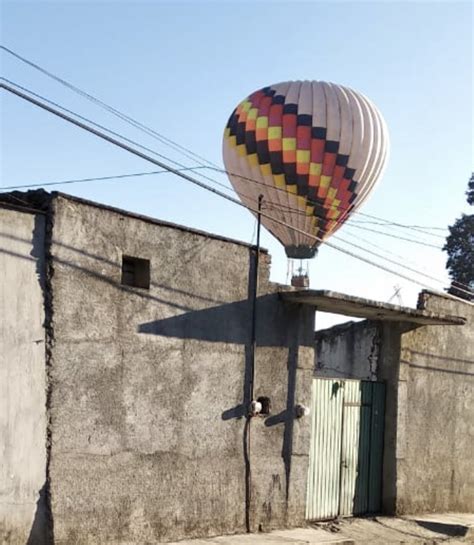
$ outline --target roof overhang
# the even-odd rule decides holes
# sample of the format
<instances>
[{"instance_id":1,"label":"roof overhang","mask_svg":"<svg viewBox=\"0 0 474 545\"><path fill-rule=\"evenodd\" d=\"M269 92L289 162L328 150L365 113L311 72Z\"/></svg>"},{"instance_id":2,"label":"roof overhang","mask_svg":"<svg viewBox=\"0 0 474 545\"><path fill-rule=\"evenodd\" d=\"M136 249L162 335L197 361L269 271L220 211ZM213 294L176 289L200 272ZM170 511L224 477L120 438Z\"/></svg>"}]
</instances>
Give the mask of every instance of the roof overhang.
<instances>
[{"instance_id":1,"label":"roof overhang","mask_svg":"<svg viewBox=\"0 0 474 545\"><path fill-rule=\"evenodd\" d=\"M279 295L285 301L293 303L309 305L320 311L373 320L404 322L422 325L463 325L467 322L465 317L439 314L424 310L420 310L357 297L327 290L300 290L296 291L280 291Z\"/></svg>"}]
</instances>

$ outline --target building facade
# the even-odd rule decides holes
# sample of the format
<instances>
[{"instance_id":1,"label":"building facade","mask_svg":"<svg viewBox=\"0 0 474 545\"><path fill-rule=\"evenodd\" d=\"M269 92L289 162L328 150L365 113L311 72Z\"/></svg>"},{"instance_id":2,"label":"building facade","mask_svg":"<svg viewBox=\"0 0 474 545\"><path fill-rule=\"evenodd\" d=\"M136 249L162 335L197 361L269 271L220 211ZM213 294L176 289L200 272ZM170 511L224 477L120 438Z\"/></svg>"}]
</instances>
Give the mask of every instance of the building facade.
<instances>
[{"instance_id":1,"label":"building facade","mask_svg":"<svg viewBox=\"0 0 474 545\"><path fill-rule=\"evenodd\" d=\"M261 250L258 289L255 382L251 393L251 298L255 248L246 244L57 193L32 192L3 197L0 205L2 298L1 428L0 532L6 544L117 545L136 542L156 543L186 538L304 525L307 515L308 470L314 433L313 418L299 409L310 407L313 378L335 366L344 377L347 352L341 364L329 349L316 369L314 330L315 309L324 310L323 299L332 311L338 310L324 293L316 303L298 300L300 292L269 282L270 256ZM425 294L425 308L414 311L384 307L390 321L372 320L354 356L355 377L387 382L382 508L388 512L447 509L468 510L474 488L466 475L467 461L459 449L467 449L471 440L468 417L472 419L472 391L467 386L472 377L472 306ZM413 461L425 455L434 460L438 452L440 465L423 474ZM263 400L269 413L247 418L251 397ZM456 418L456 430L447 445L440 429ZM421 425L427 434L424 444L416 445L416 433ZM375 345L364 371L364 345ZM445 403L450 409L434 418L434 409ZM408 484L414 476L420 481L412 494ZM447 314L467 317L469 321L443 317ZM426 500L436 489L438 500ZM450 455L457 459L443 468Z\"/></svg>"}]
</instances>

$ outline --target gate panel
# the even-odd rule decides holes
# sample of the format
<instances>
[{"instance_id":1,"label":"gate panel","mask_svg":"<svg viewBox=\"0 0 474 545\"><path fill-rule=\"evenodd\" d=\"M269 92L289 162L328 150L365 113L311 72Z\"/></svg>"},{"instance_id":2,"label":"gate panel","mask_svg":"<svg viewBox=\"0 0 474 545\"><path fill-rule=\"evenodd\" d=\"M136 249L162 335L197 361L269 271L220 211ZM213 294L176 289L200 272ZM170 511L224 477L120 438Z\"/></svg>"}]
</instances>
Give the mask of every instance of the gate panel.
<instances>
[{"instance_id":1,"label":"gate panel","mask_svg":"<svg viewBox=\"0 0 474 545\"><path fill-rule=\"evenodd\" d=\"M358 441L360 429L360 416L361 394L359 383L358 381L347 381L344 385L343 419L341 461L341 484L339 514L343 516L350 516L353 512L353 501L355 496L356 482L359 462Z\"/></svg>"},{"instance_id":2,"label":"gate panel","mask_svg":"<svg viewBox=\"0 0 474 545\"><path fill-rule=\"evenodd\" d=\"M343 390L341 381L333 380L315 379L312 386L312 436L309 465L306 518L312 520L322 520L337 517L339 508L340 460L342 429Z\"/></svg>"},{"instance_id":3,"label":"gate panel","mask_svg":"<svg viewBox=\"0 0 474 545\"><path fill-rule=\"evenodd\" d=\"M385 383L374 383L372 385L373 390L372 397L371 420L371 442L370 459L368 483L368 505L367 512L372 513L380 512L381 507L382 485L383 442L384 438L385 389Z\"/></svg>"},{"instance_id":4,"label":"gate panel","mask_svg":"<svg viewBox=\"0 0 474 545\"><path fill-rule=\"evenodd\" d=\"M312 435L309 461L306 518L310 520L323 520L343 516L348 516L379 512L381 505L385 388L383 383L364 381L348 380L314 379L312 385Z\"/></svg>"},{"instance_id":5,"label":"gate panel","mask_svg":"<svg viewBox=\"0 0 474 545\"><path fill-rule=\"evenodd\" d=\"M360 425L358 441L358 461L355 485L355 490L352 513L355 515L366 513L368 509L369 480L371 442L371 423L372 409L373 383L364 381L359 383L360 395L361 404L359 408L360 414Z\"/></svg>"}]
</instances>

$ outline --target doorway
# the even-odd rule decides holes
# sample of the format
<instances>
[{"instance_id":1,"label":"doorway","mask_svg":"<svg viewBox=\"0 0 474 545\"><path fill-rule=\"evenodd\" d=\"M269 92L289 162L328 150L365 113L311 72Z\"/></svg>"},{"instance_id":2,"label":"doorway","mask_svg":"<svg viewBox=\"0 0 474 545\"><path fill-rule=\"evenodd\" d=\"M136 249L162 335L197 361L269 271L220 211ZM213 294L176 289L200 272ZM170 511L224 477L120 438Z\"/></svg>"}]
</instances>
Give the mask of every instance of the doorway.
<instances>
[{"instance_id":1,"label":"doorway","mask_svg":"<svg viewBox=\"0 0 474 545\"><path fill-rule=\"evenodd\" d=\"M312 424L307 491L306 514L307 520L326 520L342 516L359 515L378 512L381 506L381 497L385 388L384 383L371 381L327 379L313 379L312 388Z\"/></svg>"}]
</instances>

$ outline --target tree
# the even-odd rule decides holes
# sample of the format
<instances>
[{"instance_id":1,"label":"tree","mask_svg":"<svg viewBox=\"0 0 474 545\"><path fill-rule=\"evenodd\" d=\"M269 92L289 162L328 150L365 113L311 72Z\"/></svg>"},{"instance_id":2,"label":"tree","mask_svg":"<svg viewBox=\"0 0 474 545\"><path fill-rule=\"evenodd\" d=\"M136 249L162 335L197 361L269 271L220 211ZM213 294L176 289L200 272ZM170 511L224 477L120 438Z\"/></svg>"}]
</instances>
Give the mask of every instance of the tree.
<instances>
[{"instance_id":1,"label":"tree","mask_svg":"<svg viewBox=\"0 0 474 545\"><path fill-rule=\"evenodd\" d=\"M449 229L449 235L447 236L445 245L443 249L448 255L446 266L452 281L448 293L470 301L474 300L474 295L466 292L466 290L474 292L474 214L462 214ZM474 173L472 173L468 185L466 193L468 205L474 206Z\"/></svg>"}]
</instances>

